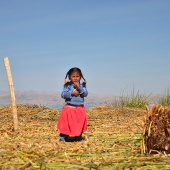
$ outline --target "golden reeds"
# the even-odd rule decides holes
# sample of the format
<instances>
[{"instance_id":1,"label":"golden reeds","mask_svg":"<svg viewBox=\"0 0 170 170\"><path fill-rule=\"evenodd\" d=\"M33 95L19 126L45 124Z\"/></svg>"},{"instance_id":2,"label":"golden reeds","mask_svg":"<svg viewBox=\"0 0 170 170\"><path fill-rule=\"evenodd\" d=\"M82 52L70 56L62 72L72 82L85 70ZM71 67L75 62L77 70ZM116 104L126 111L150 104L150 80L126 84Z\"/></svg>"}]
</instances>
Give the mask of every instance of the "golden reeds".
<instances>
[{"instance_id":1,"label":"golden reeds","mask_svg":"<svg viewBox=\"0 0 170 170\"><path fill-rule=\"evenodd\" d=\"M147 114L145 110L131 109L122 110L109 106L105 106L93 108L87 110L88 118L88 131L82 135L86 138L84 142L59 142L58 137L59 133L56 129L56 123L60 114L58 110L44 107L42 106L21 105L17 106L20 125L20 130L16 136L11 128L11 107L0 107L0 141L1 145L0 152L0 169L6 170L13 169L25 169L30 170L35 169L62 170L66 169L75 170L96 169L98 170L103 169L107 170L120 169L159 169L165 165L167 169L170 168L170 161L167 156L161 157L157 155L155 156L149 156L144 154L140 154L140 143L142 140L142 129L139 128L143 114Z\"/></svg>"},{"instance_id":2,"label":"golden reeds","mask_svg":"<svg viewBox=\"0 0 170 170\"><path fill-rule=\"evenodd\" d=\"M143 139L141 145L141 152L144 153L170 153L170 108L164 108L163 106L159 105L153 105L152 108L148 109L147 107L147 116L146 114L143 120Z\"/></svg>"}]
</instances>

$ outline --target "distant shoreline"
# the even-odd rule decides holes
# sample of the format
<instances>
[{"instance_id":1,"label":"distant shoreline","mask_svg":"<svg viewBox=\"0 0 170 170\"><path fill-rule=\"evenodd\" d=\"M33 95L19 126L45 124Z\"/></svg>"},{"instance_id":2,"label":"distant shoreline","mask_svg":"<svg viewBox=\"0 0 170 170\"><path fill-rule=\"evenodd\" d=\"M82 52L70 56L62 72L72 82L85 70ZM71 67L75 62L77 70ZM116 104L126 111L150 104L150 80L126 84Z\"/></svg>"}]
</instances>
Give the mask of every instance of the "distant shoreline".
<instances>
[{"instance_id":1,"label":"distant shoreline","mask_svg":"<svg viewBox=\"0 0 170 170\"><path fill-rule=\"evenodd\" d=\"M60 110L61 110L65 103L59 92L54 93L50 92L30 91L16 91L16 101L17 105L34 105L45 106L51 108L56 108ZM112 106L116 103L120 101L121 96L103 96L95 94L90 93L86 99L85 97L85 105L87 109L92 107L104 105L112 105ZM0 90L0 106L2 106L11 105L10 96L8 92L5 92ZM148 96L146 96L146 97L149 102L149 104L158 103L162 97L162 95L158 94L152 94Z\"/></svg>"}]
</instances>

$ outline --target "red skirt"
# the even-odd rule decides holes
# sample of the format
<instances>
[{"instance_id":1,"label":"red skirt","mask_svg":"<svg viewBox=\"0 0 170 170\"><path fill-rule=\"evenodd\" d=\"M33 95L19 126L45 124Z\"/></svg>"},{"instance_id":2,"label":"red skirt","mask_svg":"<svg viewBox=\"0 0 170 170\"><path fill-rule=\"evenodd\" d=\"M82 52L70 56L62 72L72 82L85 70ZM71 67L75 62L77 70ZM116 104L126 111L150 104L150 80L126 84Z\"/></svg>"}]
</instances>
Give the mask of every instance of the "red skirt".
<instances>
[{"instance_id":1,"label":"red skirt","mask_svg":"<svg viewBox=\"0 0 170 170\"><path fill-rule=\"evenodd\" d=\"M84 106L77 106L77 107L65 105L62 110L57 124L57 128L60 132L60 133L72 136L77 136L81 135L81 133L85 132L87 129L87 117L86 110Z\"/></svg>"}]
</instances>

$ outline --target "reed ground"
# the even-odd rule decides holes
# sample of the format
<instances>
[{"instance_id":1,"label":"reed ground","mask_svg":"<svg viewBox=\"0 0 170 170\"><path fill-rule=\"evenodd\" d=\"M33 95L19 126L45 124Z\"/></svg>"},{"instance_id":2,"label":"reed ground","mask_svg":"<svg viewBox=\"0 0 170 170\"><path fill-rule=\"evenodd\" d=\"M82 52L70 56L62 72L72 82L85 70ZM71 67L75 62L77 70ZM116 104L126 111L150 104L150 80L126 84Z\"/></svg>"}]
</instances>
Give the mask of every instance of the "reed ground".
<instances>
[{"instance_id":1,"label":"reed ground","mask_svg":"<svg viewBox=\"0 0 170 170\"><path fill-rule=\"evenodd\" d=\"M45 170L61 170L65 169L78 170L92 169L103 170L120 170L125 169L129 170L138 169L144 170L147 169L170 169L170 155L166 155L159 153L155 155L143 154L140 153L140 144L142 137L142 129L141 124L142 118L146 111L141 109L121 109L109 106L103 106L91 108L87 110L88 118L88 131L83 134L85 141L83 142L59 142L58 137L59 133L56 129L56 123L60 114L58 110L38 106L34 105L30 106L24 105L17 107L18 112L19 126L18 132L13 132L13 121L12 112L10 107L0 107L0 144L1 142L0 151L0 169L5 170L27 169L32 170L40 169Z\"/></svg>"}]
</instances>

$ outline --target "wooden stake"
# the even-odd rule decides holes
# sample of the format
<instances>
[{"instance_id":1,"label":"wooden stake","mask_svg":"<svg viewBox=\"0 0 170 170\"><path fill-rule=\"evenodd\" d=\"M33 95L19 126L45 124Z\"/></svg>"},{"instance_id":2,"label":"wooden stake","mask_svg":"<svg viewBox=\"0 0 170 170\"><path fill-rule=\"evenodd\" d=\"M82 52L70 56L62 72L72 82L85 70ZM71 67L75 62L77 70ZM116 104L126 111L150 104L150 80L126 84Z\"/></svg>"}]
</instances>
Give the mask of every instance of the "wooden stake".
<instances>
[{"instance_id":1,"label":"wooden stake","mask_svg":"<svg viewBox=\"0 0 170 170\"><path fill-rule=\"evenodd\" d=\"M9 87L11 99L12 108L14 123L14 130L17 131L18 129L18 122L17 111L15 97L14 89L13 84L11 72L10 67L9 61L7 56L6 58L5 56L4 61L4 62L7 74Z\"/></svg>"}]
</instances>

